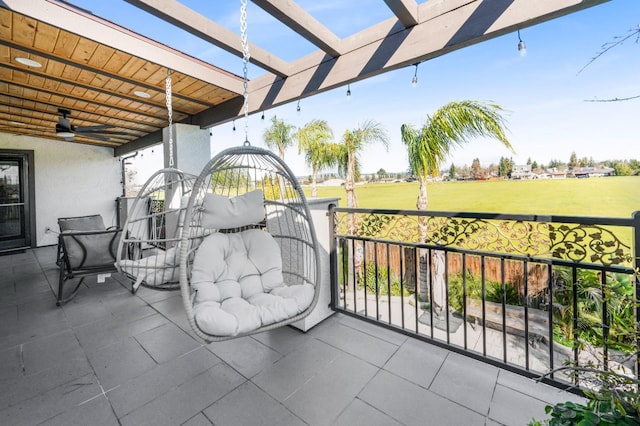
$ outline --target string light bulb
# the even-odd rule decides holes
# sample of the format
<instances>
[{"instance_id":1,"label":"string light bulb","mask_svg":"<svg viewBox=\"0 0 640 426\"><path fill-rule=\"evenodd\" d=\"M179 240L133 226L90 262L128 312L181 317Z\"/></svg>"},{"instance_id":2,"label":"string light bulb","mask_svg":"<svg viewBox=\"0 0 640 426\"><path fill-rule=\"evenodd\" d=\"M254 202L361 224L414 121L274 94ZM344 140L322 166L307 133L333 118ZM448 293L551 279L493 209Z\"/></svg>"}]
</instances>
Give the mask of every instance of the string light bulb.
<instances>
[{"instance_id":1,"label":"string light bulb","mask_svg":"<svg viewBox=\"0 0 640 426\"><path fill-rule=\"evenodd\" d=\"M415 66L415 70L414 75L411 82L412 83L412 87L416 87L418 83L418 79L417 74L419 63L414 63L416 64L412 64Z\"/></svg>"},{"instance_id":2,"label":"string light bulb","mask_svg":"<svg viewBox=\"0 0 640 426\"><path fill-rule=\"evenodd\" d=\"M520 56L526 56L527 52L525 43L524 42L521 38L520 34L520 30L518 28L517 33L519 41L518 46L518 50L520 54Z\"/></svg>"},{"instance_id":3,"label":"string light bulb","mask_svg":"<svg viewBox=\"0 0 640 426\"><path fill-rule=\"evenodd\" d=\"M233 120L233 124L232 131L234 132L236 131L235 120Z\"/></svg>"},{"instance_id":4,"label":"string light bulb","mask_svg":"<svg viewBox=\"0 0 640 426\"><path fill-rule=\"evenodd\" d=\"M261 120L264 120L265 119L265 115L263 110L261 117Z\"/></svg>"},{"instance_id":5,"label":"string light bulb","mask_svg":"<svg viewBox=\"0 0 640 426\"><path fill-rule=\"evenodd\" d=\"M350 83L349 85L348 83L348 89L347 87L346 95L347 99L350 99L351 97Z\"/></svg>"},{"instance_id":6,"label":"string light bulb","mask_svg":"<svg viewBox=\"0 0 640 426\"><path fill-rule=\"evenodd\" d=\"M300 101L301 100L298 100L296 109L297 113L300 113L301 112Z\"/></svg>"}]
</instances>

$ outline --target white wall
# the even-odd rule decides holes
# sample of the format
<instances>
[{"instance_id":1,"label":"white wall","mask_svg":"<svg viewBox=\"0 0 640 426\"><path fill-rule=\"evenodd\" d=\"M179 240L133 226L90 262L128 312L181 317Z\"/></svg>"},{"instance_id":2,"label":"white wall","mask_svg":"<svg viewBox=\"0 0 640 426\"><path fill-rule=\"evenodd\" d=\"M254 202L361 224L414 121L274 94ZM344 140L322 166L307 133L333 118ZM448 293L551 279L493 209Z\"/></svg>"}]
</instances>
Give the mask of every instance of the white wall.
<instances>
[{"instance_id":1,"label":"white wall","mask_svg":"<svg viewBox=\"0 0 640 426\"><path fill-rule=\"evenodd\" d=\"M211 158L210 137L208 129L202 129L198 126L177 123L173 125L174 131L174 167L184 172L198 176L204 167ZM164 150L164 167L169 167L169 140L168 127L163 129Z\"/></svg>"},{"instance_id":2,"label":"white wall","mask_svg":"<svg viewBox=\"0 0 640 426\"><path fill-rule=\"evenodd\" d=\"M116 198L122 194L120 161L113 157L113 149L38 138L0 133L0 149L34 150L35 167L36 241L37 246L56 244L57 234L44 232L47 227L58 231L57 218L99 213L103 216L106 226L116 225Z\"/></svg>"}]
</instances>

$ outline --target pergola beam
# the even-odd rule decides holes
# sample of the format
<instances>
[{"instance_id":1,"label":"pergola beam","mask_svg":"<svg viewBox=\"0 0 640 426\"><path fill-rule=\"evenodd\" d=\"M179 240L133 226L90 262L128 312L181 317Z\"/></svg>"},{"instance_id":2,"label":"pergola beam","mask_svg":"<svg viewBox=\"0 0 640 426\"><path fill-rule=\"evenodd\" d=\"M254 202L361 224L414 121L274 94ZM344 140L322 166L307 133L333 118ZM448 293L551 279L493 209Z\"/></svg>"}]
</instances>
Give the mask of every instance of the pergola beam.
<instances>
[{"instance_id":1,"label":"pergola beam","mask_svg":"<svg viewBox=\"0 0 640 426\"><path fill-rule=\"evenodd\" d=\"M415 0L385 0L385 2L405 28L408 28L418 24L418 6Z\"/></svg>"},{"instance_id":2,"label":"pergola beam","mask_svg":"<svg viewBox=\"0 0 640 426\"><path fill-rule=\"evenodd\" d=\"M242 44L239 36L191 9L174 0L125 0L125 1L210 43L222 49L239 57L243 58ZM250 62L280 77L288 77L288 64L283 60L253 44L249 42Z\"/></svg>"},{"instance_id":3,"label":"pergola beam","mask_svg":"<svg viewBox=\"0 0 640 426\"><path fill-rule=\"evenodd\" d=\"M294 2L287 0L252 0L252 2L283 23L323 51L333 57L339 57L342 53L340 39L305 10Z\"/></svg>"},{"instance_id":4,"label":"pergola beam","mask_svg":"<svg viewBox=\"0 0 640 426\"><path fill-rule=\"evenodd\" d=\"M610 0L489 0L449 0L437 2L429 1L418 6L419 23L411 28L405 28L398 24L398 19L392 18L342 41L345 53L335 59L320 52L313 53L291 64L293 72L286 80L269 74L252 80L249 85L249 111L253 113L261 111L383 73L440 56L464 47L506 34L520 28L536 24L605 2ZM242 113L240 103L228 102L193 116L192 123L206 128L239 117Z\"/></svg>"}]
</instances>

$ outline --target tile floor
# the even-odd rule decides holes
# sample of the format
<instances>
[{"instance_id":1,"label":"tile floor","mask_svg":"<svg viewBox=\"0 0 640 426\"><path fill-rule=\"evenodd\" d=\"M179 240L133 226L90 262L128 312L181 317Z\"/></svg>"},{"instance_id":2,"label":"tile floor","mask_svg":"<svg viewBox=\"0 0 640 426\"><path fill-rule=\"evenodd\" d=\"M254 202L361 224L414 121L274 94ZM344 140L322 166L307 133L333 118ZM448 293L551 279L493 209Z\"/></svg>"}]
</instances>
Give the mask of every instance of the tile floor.
<instances>
[{"instance_id":1,"label":"tile floor","mask_svg":"<svg viewBox=\"0 0 640 426\"><path fill-rule=\"evenodd\" d=\"M307 333L288 327L250 337L205 345L192 335L184 315L179 292L164 292L142 289L132 296L123 278L116 275L99 285L94 279L68 304L56 308L53 290L58 280L54 246L0 257L0 425L10 425L330 425L524 425L534 417L543 418L545 404L579 398L476 360L337 313Z\"/></svg>"}]
</instances>

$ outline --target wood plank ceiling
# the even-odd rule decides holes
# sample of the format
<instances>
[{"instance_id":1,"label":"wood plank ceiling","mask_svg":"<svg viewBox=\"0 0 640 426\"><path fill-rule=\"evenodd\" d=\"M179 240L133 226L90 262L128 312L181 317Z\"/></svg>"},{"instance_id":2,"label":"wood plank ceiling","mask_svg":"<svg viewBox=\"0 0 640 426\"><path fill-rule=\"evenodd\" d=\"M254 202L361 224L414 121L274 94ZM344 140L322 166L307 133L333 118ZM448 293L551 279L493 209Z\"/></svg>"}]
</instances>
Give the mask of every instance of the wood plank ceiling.
<instances>
[{"instance_id":1,"label":"wood plank ceiling","mask_svg":"<svg viewBox=\"0 0 640 426\"><path fill-rule=\"evenodd\" d=\"M112 147L116 156L161 142L161 130L168 124L165 100L165 80L168 69L172 70L173 120L208 127L239 117L242 112L242 79L233 73L208 64L100 18L61 0L2 0L0 4L0 132L54 139L60 139L55 130L62 109L69 111L68 120L78 130L83 127L106 125L105 133L99 140L77 131L72 142ZM413 0L383 0L395 16L345 39L340 39L292 0L252 0L257 5L318 47L318 51L292 62L286 62L253 44L250 48L253 63L265 70L265 74L249 82L249 112L260 111L385 72L414 64L487 39L607 1L601 0L429 0L420 4ZM174 0L125 0L130 3L225 50L241 56L241 44L238 36ZM28 66L19 62L18 57L37 61L41 67ZM148 99L137 96L136 91L148 93Z\"/></svg>"}]
</instances>

